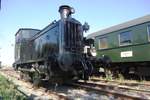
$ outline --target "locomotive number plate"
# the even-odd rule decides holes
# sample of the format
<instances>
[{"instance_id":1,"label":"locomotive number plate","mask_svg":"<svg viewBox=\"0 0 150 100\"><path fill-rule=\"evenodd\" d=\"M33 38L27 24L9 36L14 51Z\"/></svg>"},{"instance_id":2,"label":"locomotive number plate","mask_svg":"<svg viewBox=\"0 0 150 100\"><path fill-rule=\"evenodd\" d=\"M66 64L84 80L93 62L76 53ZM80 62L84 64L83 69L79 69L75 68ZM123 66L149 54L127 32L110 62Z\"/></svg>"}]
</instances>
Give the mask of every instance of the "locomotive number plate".
<instances>
[{"instance_id":1,"label":"locomotive number plate","mask_svg":"<svg viewBox=\"0 0 150 100\"><path fill-rule=\"evenodd\" d=\"M123 57L132 57L133 56L133 52L131 51L124 51L120 53L120 56Z\"/></svg>"}]
</instances>

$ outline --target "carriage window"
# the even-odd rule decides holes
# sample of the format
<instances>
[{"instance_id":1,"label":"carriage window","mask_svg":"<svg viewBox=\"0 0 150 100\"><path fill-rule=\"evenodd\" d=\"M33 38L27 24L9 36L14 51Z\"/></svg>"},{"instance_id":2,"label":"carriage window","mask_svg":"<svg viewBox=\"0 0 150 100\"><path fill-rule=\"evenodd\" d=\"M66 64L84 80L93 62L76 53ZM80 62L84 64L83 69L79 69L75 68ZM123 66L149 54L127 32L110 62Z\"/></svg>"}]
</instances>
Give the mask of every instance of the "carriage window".
<instances>
[{"instance_id":1,"label":"carriage window","mask_svg":"<svg viewBox=\"0 0 150 100\"><path fill-rule=\"evenodd\" d=\"M131 31L126 31L128 32L124 32L119 34L119 38L120 46L129 45L132 43L131 36Z\"/></svg>"},{"instance_id":2,"label":"carriage window","mask_svg":"<svg viewBox=\"0 0 150 100\"><path fill-rule=\"evenodd\" d=\"M106 37L102 37L104 38L100 38L99 41L99 49L107 49L108 47L108 42Z\"/></svg>"},{"instance_id":3,"label":"carriage window","mask_svg":"<svg viewBox=\"0 0 150 100\"><path fill-rule=\"evenodd\" d=\"M150 26L149 24L147 28L148 35L148 39L150 42Z\"/></svg>"}]
</instances>

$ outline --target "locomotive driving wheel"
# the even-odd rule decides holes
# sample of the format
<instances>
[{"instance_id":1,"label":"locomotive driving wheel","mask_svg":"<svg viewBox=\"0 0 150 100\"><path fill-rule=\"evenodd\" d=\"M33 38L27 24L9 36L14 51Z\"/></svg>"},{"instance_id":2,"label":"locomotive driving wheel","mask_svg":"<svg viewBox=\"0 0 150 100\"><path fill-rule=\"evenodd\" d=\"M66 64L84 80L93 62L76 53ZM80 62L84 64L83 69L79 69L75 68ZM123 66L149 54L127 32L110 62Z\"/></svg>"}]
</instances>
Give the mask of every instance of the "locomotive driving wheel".
<instances>
[{"instance_id":1,"label":"locomotive driving wheel","mask_svg":"<svg viewBox=\"0 0 150 100\"><path fill-rule=\"evenodd\" d=\"M34 72L32 76L32 78L33 86L38 87L39 87L39 86L41 83L41 77L39 73L38 72Z\"/></svg>"},{"instance_id":2,"label":"locomotive driving wheel","mask_svg":"<svg viewBox=\"0 0 150 100\"><path fill-rule=\"evenodd\" d=\"M20 78L26 81L31 81L32 80L28 72L22 72L21 70L20 74Z\"/></svg>"},{"instance_id":3,"label":"locomotive driving wheel","mask_svg":"<svg viewBox=\"0 0 150 100\"><path fill-rule=\"evenodd\" d=\"M45 79L49 80L52 75L51 67L51 63L47 61L46 62L45 60L44 65L46 69L45 74Z\"/></svg>"}]
</instances>

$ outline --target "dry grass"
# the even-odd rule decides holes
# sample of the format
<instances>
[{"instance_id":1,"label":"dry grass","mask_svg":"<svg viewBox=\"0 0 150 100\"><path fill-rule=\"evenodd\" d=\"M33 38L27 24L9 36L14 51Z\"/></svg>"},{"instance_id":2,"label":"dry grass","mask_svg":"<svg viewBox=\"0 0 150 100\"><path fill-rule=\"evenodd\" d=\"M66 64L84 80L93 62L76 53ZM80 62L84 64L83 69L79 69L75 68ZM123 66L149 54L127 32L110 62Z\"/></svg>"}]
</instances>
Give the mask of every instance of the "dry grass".
<instances>
[{"instance_id":1,"label":"dry grass","mask_svg":"<svg viewBox=\"0 0 150 100\"><path fill-rule=\"evenodd\" d=\"M26 98L15 89L16 87L13 83L9 81L4 77L0 75L0 100L2 99L3 100L26 100Z\"/></svg>"}]
</instances>

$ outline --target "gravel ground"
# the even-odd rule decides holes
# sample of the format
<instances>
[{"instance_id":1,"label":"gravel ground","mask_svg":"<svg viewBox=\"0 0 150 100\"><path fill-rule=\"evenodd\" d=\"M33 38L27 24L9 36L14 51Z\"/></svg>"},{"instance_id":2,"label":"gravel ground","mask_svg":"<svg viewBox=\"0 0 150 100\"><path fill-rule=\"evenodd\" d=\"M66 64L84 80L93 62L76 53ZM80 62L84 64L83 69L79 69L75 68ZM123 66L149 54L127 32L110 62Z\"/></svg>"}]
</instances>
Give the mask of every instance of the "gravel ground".
<instances>
[{"instance_id":1,"label":"gravel ground","mask_svg":"<svg viewBox=\"0 0 150 100\"><path fill-rule=\"evenodd\" d=\"M29 95L30 97L35 99L36 100L50 100L48 99L59 100L59 99L64 100L62 99L58 96L50 92L47 91L55 91L53 92L60 94L58 95L68 96L66 97L72 100L114 100L119 99L115 97L115 96L103 94L104 93L100 93L93 91L88 91L80 88L76 88L63 85L58 85L57 87L53 84L47 84L50 85L46 88L48 89L43 89L43 87L39 88L33 88L33 85L31 83L23 81L24 80L18 80L19 78L19 73L11 70L12 71L7 70L9 71L0 71L0 75L1 74L6 77L13 81L13 83L14 83L19 86L19 89L25 91L25 93ZM131 95L135 95L136 94L129 91L120 91L118 92L123 92ZM150 90L150 87L146 87L141 85L140 87L138 86L135 87L145 89L147 90ZM115 83L108 82L107 84L113 85ZM137 95L141 95L143 94L137 93ZM101 82L105 84L107 82ZM94 82L97 83L99 82Z\"/></svg>"},{"instance_id":2,"label":"gravel ground","mask_svg":"<svg viewBox=\"0 0 150 100\"><path fill-rule=\"evenodd\" d=\"M32 84L28 82L22 81L24 80L19 80L19 75L18 75L19 73L14 72L16 71L11 71L7 70L9 71L0 71L0 74L4 76L14 83L16 85L20 88L17 88L22 91L29 96L31 97L29 98L34 98L36 100L47 100L51 99L56 100L62 99L61 98L52 93L52 94L49 92L47 91L54 91L60 95L66 96L71 100L116 100L111 96L107 96L103 94L98 93L81 89L79 89L75 88L62 85L58 85L56 88L55 85L49 85L48 90L42 88L44 87L38 88L34 88Z\"/></svg>"},{"instance_id":3,"label":"gravel ground","mask_svg":"<svg viewBox=\"0 0 150 100\"><path fill-rule=\"evenodd\" d=\"M60 85L62 86L58 86L56 89L56 92L60 94L66 95L69 99L74 100L115 100L114 97L105 95L101 93L98 93L94 91L88 91L83 89L72 87L67 86L63 85Z\"/></svg>"},{"instance_id":4,"label":"gravel ground","mask_svg":"<svg viewBox=\"0 0 150 100\"><path fill-rule=\"evenodd\" d=\"M84 90L80 89L71 89L73 90L68 90L68 97L73 100L109 100L114 98L112 97L111 97L104 95L100 94L102 95L92 92L88 92Z\"/></svg>"}]
</instances>

